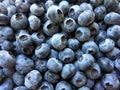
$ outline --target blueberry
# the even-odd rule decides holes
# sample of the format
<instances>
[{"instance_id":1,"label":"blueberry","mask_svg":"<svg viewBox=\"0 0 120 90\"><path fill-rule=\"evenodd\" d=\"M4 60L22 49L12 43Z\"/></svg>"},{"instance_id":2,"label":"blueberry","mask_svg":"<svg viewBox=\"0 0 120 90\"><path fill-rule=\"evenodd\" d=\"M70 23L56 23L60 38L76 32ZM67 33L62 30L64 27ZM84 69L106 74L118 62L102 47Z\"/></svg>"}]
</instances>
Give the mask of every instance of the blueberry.
<instances>
[{"instance_id":1,"label":"blueberry","mask_svg":"<svg viewBox=\"0 0 120 90\"><path fill-rule=\"evenodd\" d=\"M73 61L75 56L75 55L72 49L68 48L63 49L65 50L59 52L59 59L63 62L65 63L69 63Z\"/></svg>"},{"instance_id":2,"label":"blueberry","mask_svg":"<svg viewBox=\"0 0 120 90\"><path fill-rule=\"evenodd\" d=\"M78 89L79 90L90 90L88 87L84 86L83 86Z\"/></svg>"},{"instance_id":3,"label":"blueberry","mask_svg":"<svg viewBox=\"0 0 120 90\"><path fill-rule=\"evenodd\" d=\"M107 37L108 37L114 40L115 41L119 39L120 33L120 26L118 25L113 25L113 26L108 28L107 31Z\"/></svg>"},{"instance_id":4,"label":"blueberry","mask_svg":"<svg viewBox=\"0 0 120 90\"><path fill-rule=\"evenodd\" d=\"M46 35L49 36L53 36L54 34L59 32L59 26L53 23L52 21L48 20L44 23L43 28L43 30Z\"/></svg>"},{"instance_id":5,"label":"blueberry","mask_svg":"<svg viewBox=\"0 0 120 90\"><path fill-rule=\"evenodd\" d=\"M101 5L104 0L90 0L90 4L95 7L96 7L100 5Z\"/></svg>"},{"instance_id":6,"label":"blueberry","mask_svg":"<svg viewBox=\"0 0 120 90\"><path fill-rule=\"evenodd\" d=\"M93 64L93 65L89 70L85 71L86 74L88 78L93 79L93 80L97 79L101 77L101 71L100 66L96 63Z\"/></svg>"},{"instance_id":7,"label":"blueberry","mask_svg":"<svg viewBox=\"0 0 120 90\"><path fill-rule=\"evenodd\" d=\"M59 83L60 78L59 74L51 72L50 70L49 70L45 72L44 76L44 80L48 81L49 83L56 84L58 81Z\"/></svg>"},{"instance_id":8,"label":"blueberry","mask_svg":"<svg viewBox=\"0 0 120 90\"><path fill-rule=\"evenodd\" d=\"M111 72L114 68L114 64L109 58L105 57L101 57L98 61L98 63L101 69L106 72ZM109 67L109 68L108 69L108 67Z\"/></svg>"},{"instance_id":9,"label":"blueberry","mask_svg":"<svg viewBox=\"0 0 120 90\"><path fill-rule=\"evenodd\" d=\"M58 50L62 50L66 47L67 43L67 39L65 35L61 33L56 33L58 34L54 34L51 39L51 43L54 48Z\"/></svg>"},{"instance_id":10,"label":"blueberry","mask_svg":"<svg viewBox=\"0 0 120 90\"><path fill-rule=\"evenodd\" d=\"M9 52L5 50L0 50L0 67L7 68L14 67L15 65L15 57Z\"/></svg>"},{"instance_id":11,"label":"blueberry","mask_svg":"<svg viewBox=\"0 0 120 90\"><path fill-rule=\"evenodd\" d=\"M39 45L45 41L45 35L41 32L35 32L33 33L32 33L31 37L33 41L36 45Z\"/></svg>"},{"instance_id":12,"label":"blueberry","mask_svg":"<svg viewBox=\"0 0 120 90\"><path fill-rule=\"evenodd\" d=\"M54 90L54 88L52 84L46 81L42 82L42 83L38 89L39 90L46 90L44 89L49 90Z\"/></svg>"},{"instance_id":13,"label":"blueberry","mask_svg":"<svg viewBox=\"0 0 120 90\"><path fill-rule=\"evenodd\" d=\"M0 86L0 90L13 90L14 84L12 80L13 79L7 78L6 78Z\"/></svg>"},{"instance_id":14,"label":"blueberry","mask_svg":"<svg viewBox=\"0 0 120 90\"><path fill-rule=\"evenodd\" d=\"M42 16L43 15L45 10L44 9L43 5L40 3L36 4L38 3L35 3L31 4L30 8L30 12L34 15L38 16Z\"/></svg>"},{"instance_id":15,"label":"blueberry","mask_svg":"<svg viewBox=\"0 0 120 90\"><path fill-rule=\"evenodd\" d=\"M4 76L4 74L2 68L0 68L0 82L3 80Z\"/></svg>"},{"instance_id":16,"label":"blueberry","mask_svg":"<svg viewBox=\"0 0 120 90\"><path fill-rule=\"evenodd\" d=\"M105 40L99 43L99 47L100 51L105 53L108 52L109 52L113 50L115 46L115 42L111 39L106 38Z\"/></svg>"},{"instance_id":17,"label":"blueberry","mask_svg":"<svg viewBox=\"0 0 120 90\"><path fill-rule=\"evenodd\" d=\"M74 50L76 50L80 47L80 43L77 39L73 38L70 38L68 41L68 47Z\"/></svg>"},{"instance_id":18,"label":"blueberry","mask_svg":"<svg viewBox=\"0 0 120 90\"><path fill-rule=\"evenodd\" d=\"M61 81L57 83L55 89L56 90L72 90L72 88L70 84L68 82L64 81Z\"/></svg>"},{"instance_id":19,"label":"blueberry","mask_svg":"<svg viewBox=\"0 0 120 90\"><path fill-rule=\"evenodd\" d=\"M87 79L83 72L77 71L75 75L72 77L71 82L74 86L79 87L80 87L86 84L87 80Z\"/></svg>"},{"instance_id":20,"label":"blueberry","mask_svg":"<svg viewBox=\"0 0 120 90\"><path fill-rule=\"evenodd\" d=\"M119 72L120 70L120 58L117 58L115 61L115 67Z\"/></svg>"},{"instance_id":21,"label":"blueberry","mask_svg":"<svg viewBox=\"0 0 120 90\"><path fill-rule=\"evenodd\" d=\"M40 72L36 70L33 70L28 73L27 74L25 77L25 79L24 83L27 88L30 89L34 90L37 89L37 88L40 84L42 80L42 76Z\"/></svg>"},{"instance_id":22,"label":"blueberry","mask_svg":"<svg viewBox=\"0 0 120 90\"><path fill-rule=\"evenodd\" d=\"M84 2L80 4L80 11L82 12L86 10L93 10L93 8L91 4Z\"/></svg>"},{"instance_id":23,"label":"blueberry","mask_svg":"<svg viewBox=\"0 0 120 90\"><path fill-rule=\"evenodd\" d=\"M44 58L48 56L50 52L50 46L48 44L44 43L42 43L42 44L36 47L35 51L35 55L39 58Z\"/></svg>"},{"instance_id":24,"label":"blueberry","mask_svg":"<svg viewBox=\"0 0 120 90\"><path fill-rule=\"evenodd\" d=\"M97 53L99 49L97 45L94 41L88 41L86 42L82 45L82 49L83 53L94 54L96 54Z\"/></svg>"},{"instance_id":25,"label":"blueberry","mask_svg":"<svg viewBox=\"0 0 120 90\"><path fill-rule=\"evenodd\" d=\"M91 36L89 28L85 27L78 27L75 33L75 37L81 42L87 41L90 37Z\"/></svg>"},{"instance_id":26,"label":"blueberry","mask_svg":"<svg viewBox=\"0 0 120 90\"><path fill-rule=\"evenodd\" d=\"M49 70L55 73L57 73L61 72L63 65L62 64L58 59L54 58L49 58L46 65Z\"/></svg>"},{"instance_id":27,"label":"blueberry","mask_svg":"<svg viewBox=\"0 0 120 90\"><path fill-rule=\"evenodd\" d=\"M102 30L101 29L95 38L95 42L98 44L106 39L107 34L106 31Z\"/></svg>"},{"instance_id":28,"label":"blueberry","mask_svg":"<svg viewBox=\"0 0 120 90\"><path fill-rule=\"evenodd\" d=\"M11 27L15 29L15 30L22 29L26 28L28 24L28 22L27 18L24 14L20 13L17 13L12 16L10 21Z\"/></svg>"},{"instance_id":29,"label":"blueberry","mask_svg":"<svg viewBox=\"0 0 120 90\"><path fill-rule=\"evenodd\" d=\"M63 67L62 71L61 72L61 77L64 79L70 79L73 75L74 77L74 75L76 72L75 66L73 64L69 63L70 64L65 64Z\"/></svg>"},{"instance_id":30,"label":"blueberry","mask_svg":"<svg viewBox=\"0 0 120 90\"><path fill-rule=\"evenodd\" d=\"M12 78L13 75L15 71L15 68L3 68L3 71L4 75L10 78Z\"/></svg>"},{"instance_id":31,"label":"blueberry","mask_svg":"<svg viewBox=\"0 0 120 90\"><path fill-rule=\"evenodd\" d=\"M70 6L68 1L64 0L59 3L59 7L60 7L64 14L67 14L69 10L69 8Z\"/></svg>"},{"instance_id":32,"label":"blueberry","mask_svg":"<svg viewBox=\"0 0 120 90\"><path fill-rule=\"evenodd\" d=\"M16 67L15 67L17 72L19 72L21 74L25 74L32 70L34 68L34 64L33 60L32 60L26 56L22 54L19 54L16 58Z\"/></svg>"},{"instance_id":33,"label":"blueberry","mask_svg":"<svg viewBox=\"0 0 120 90\"><path fill-rule=\"evenodd\" d=\"M94 58L91 54L83 54L78 60L79 69L84 71L90 69L94 63L95 59Z\"/></svg>"},{"instance_id":34,"label":"blueberry","mask_svg":"<svg viewBox=\"0 0 120 90\"><path fill-rule=\"evenodd\" d=\"M5 26L9 25L9 17L7 15L0 13L0 24L1 26Z\"/></svg>"},{"instance_id":35,"label":"blueberry","mask_svg":"<svg viewBox=\"0 0 120 90\"><path fill-rule=\"evenodd\" d=\"M41 20L36 16L34 15L29 16L28 18L30 29L34 30L38 30L39 29L41 24Z\"/></svg>"},{"instance_id":36,"label":"blueberry","mask_svg":"<svg viewBox=\"0 0 120 90\"><path fill-rule=\"evenodd\" d=\"M106 15L107 11L105 6L101 5L102 6L99 6L94 9L95 17L97 20L103 20L105 15ZM101 1L103 0L99 0Z\"/></svg>"},{"instance_id":37,"label":"blueberry","mask_svg":"<svg viewBox=\"0 0 120 90\"><path fill-rule=\"evenodd\" d=\"M50 6L54 5L54 4L53 0L46 0L45 5L46 11Z\"/></svg>"},{"instance_id":38,"label":"blueberry","mask_svg":"<svg viewBox=\"0 0 120 90\"><path fill-rule=\"evenodd\" d=\"M49 19L54 23L58 23L62 22L64 18L64 14L62 10L57 6L56 5L52 5L52 6L49 7L51 8L48 8L46 15L48 19Z\"/></svg>"},{"instance_id":39,"label":"blueberry","mask_svg":"<svg viewBox=\"0 0 120 90\"><path fill-rule=\"evenodd\" d=\"M51 49L51 51L48 57L51 58L56 58L57 60L58 57L58 53L59 55L58 51L57 51L53 49Z\"/></svg>"},{"instance_id":40,"label":"blueberry","mask_svg":"<svg viewBox=\"0 0 120 90\"><path fill-rule=\"evenodd\" d=\"M94 87L94 90L105 90L105 89L99 80L98 83L97 81Z\"/></svg>"},{"instance_id":41,"label":"blueberry","mask_svg":"<svg viewBox=\"0 0 120 90\"><path fill-rule=\"evenodd\" d=\"M120 49L120 39L118 39L117 41L117 45Z\"/></svg>"},{"instance_id":42,"label":"blueberry","mask_svg":"<svg viewBox=\"0 0 120 90\"><path fill-rule=\"evenodd\" d=\"M81 49L77 49L75 52L75 57L78 61L79 59L82 55L83 53Z\"/></svg>"},{"instance_id":43,"label":"blueberry","mask_svg":"<svg viewBox=\"0 0 120 90\"><path fill-rule=\"evenodd\" d=\"M17 9L20 13L28 13L29 11L30 3L28 3L28 0L15 0L15 5Z\"/></svg>"},{"instance_id":44,"label":"blueberry","mask_svg":"<svg viewBox=\"0 0 120 90\"><path fill-rule=\"evenodd\" d=\"M86 10L82 12L78 17L78 24L82 26L87 26L91 24L91 22L92 24L95 19L95 15L93 11L91 10Z\"/></svg>"},{"instance_id":45,"label":"blueberry","mask_svg":"<svg viewBox=\"0 0 120 90\"><path fill-rule=\"evenodd\" d=\"M88 78L87 81L86 85L84 85L91 89L94 87L95 83L95 81L91 79Z\"/></svg>"},{"instance_id":46,"label":"blueberry","mask_svg":"<svg viewBox=\"0 0 120 90\"><path fill-rule=\"evenodd\" d=\"M12 90L28 90L27 87L23 86L19 86L17 87L16 87Z\"/></svg>"},{"instance_id":47,"label":"blueberry","mask_svg":"<svg viewBox=\"0 0 120 90\"><path fill-rule=\"evenodd\" d=\"M116 11L118 8L119 3L118 0L110 0L112 1L108 0L103 0L103 3L108 10L109 11Z\"/></svg>"},{"instance_id":48,"label":"blueberry","mask_svg":"<svg viewBox=\"0 0 120 90\"><path fill-rule=\"evenodd\" d=\"M0 13L7 15L8 12L6 7L4 5L0 4Z\"/></svg>"},{"instance_id":49,"label":"blueberry","mask_svg":"<svg viewBox=\"0 0 120 90\"><path fill-rule=\"evenodd\" d=\"M12 78L14 82L17 86L21 86L24 85L24 75L21 74L17 72L14 73Z\"/></svg>"},{"instance_id":50,"label":"blueberry","mask_svg":"<svg viewBox=\"0 0 120 90\"><path fill-rule=\"evenodd\" d=\"M65 18L63 24L63 30L68 33L70 33L74 31L75 31L77 25L75 20L71 18Z\"/></svg>"},{"instance_id":51,"label":"blueberry","mask_svg":"<svg viewBox=\"0 0 120 90\"><path fill-rule=\"evenodd\" d=\"M37 59L39 60L35 60L35 69L41 72L41 73L47 71L47 64L46 66L47 62L46 60Z\"/></svg>"},{"instance_id":52,"label":"blueberry","mask_svg":"<svg viewBox=\"0 0 120 90\"><path fill-rule=\"evenodd\" d=\"M106 54L107 57L111 59L115 59L119 57L120 57L120 49L115 47L113 47L115 48L111 51L107 53Z\"/></svg>"},{"instance_id":53,"label":"blueberry","mask_svg":"<svg viewBox=\"0 0 120 90\"><path fill-rule=\"evenodd\" d=\"M76 20L81 12L80 10L80 6L78 5L74 5L72 6L71 6L68 12L68 16Z\"/></svg>"},{"instance_id":54,"label":"blueberry","mask_svg":"<svg viewBox=\"0 0 120 90\"><path fill-rule=\"evenodd\" d=\"M109 12L111 13L106 14L104 18L104 20L105 24L110 25L119 25L120 21L119 22L120 16L118 13L114 12ZM112 5L114 5L113 2Z\"/></svg>"},{"instance_id":55,"label":"blueberry","mask_svg":"<svg viewBox=\"0 0 120 90\"><path fill-rule=\"evenodd\" d=\"M109 73L107 74L106 74L103 76L101 81L104 88L108 90L115 90L119 89L119 87L120 83L118 79L114 74Z\"/></svg>"}]
</instances>

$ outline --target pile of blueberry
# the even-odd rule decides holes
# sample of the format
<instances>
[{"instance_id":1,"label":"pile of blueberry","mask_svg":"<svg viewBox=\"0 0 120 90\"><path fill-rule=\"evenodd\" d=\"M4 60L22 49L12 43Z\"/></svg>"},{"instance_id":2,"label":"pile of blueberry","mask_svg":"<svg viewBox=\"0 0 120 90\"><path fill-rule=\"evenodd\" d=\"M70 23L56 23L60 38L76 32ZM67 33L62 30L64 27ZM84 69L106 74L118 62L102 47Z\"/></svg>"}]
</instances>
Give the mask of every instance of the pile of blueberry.
<instances>
[{"instance_id":1,"label":"pile of blueberry","mask_svg":"<svg viewBox=\"0 0 120 90\"><path fill-rule=\"evenodd\" d=\"M0 90L120 90L120 0L0 0Z\"/></svg>"}]
</instances>

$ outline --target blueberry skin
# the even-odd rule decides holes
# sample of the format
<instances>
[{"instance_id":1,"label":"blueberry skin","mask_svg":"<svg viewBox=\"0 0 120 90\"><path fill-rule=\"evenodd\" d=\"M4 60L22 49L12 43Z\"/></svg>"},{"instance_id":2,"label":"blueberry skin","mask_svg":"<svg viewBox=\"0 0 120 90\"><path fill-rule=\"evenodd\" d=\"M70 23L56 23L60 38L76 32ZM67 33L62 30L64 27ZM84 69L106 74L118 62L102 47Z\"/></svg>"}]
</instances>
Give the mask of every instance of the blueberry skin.
<instances>
[{"instance_id":1,"label":"blueberry skin","mask_svg":"<svg viewBox=\"0 0 120 90\"><path fill-rule=\"evenodd\" d=\"M21 0L15 0L14 2L18 12L23 13L28 13L29 11L30 3L28 3L28 0L23 0L25 1Z\"/></svg>"},{"instance_id":2,"label":"blueberry skin","mask_svg":"<svg viewBox=\"0 0 120 90\"><path fill-rule=\"evenodd\" d=\"M83 42L87 41L90 37L91 36L89 28L85 27L78 27L75 33L75 37L81 42Z\"/></svg>"},{"instance_id":3,"label":"blueberry skin","mask_svg":"<svg viewBox=\"0 0 120 90\"><path fill-rule=\"evenodd\" d=\"M105 53L109 52L113 50L115 46L115 42L111 39L107 38L105 40L99 43L99 48L101 52Z\"/></svg>"},{"instance_id":4,"label":"blueberry skin","mask_svg":"<svg viewBox=\"0 0 120 90\"><path fill-rule=\"evenodd\" d=\"M59 32L59 26L53 23L52 21L48 20L44 23L43 28L43 30L46 35L48 36L52 36L57 33Z\"/></svg>"},{"instance_id":5,"label":"blueberry skin","mask_svg":"<svg viewBox=\"0 0 120 90\"><path fill-rule=\"evenodd\" d=\"M51 39L51 43L54 48L60 51L61 50L62 50L66 47L67 43L67 39L65 35L61 33L56 33L58 34L54 34Z\"/></svg>"},{"instance_id":6,"label":"blueberry skin","mask_svg":"<svg viewBox=\"0 0 120 90\"><path fill-rule=\"evenodd\" d=\"M64 81L61 81L57 83L55 87L55 90L64 90L62 89L67 90L72 90L72 88L70 84L68 82Z\"/></svg>"},{"instance_id":7,"label":"blueberry skin","mask_svg":"<svg viewBox=\"0 0 120 90\"><path fill-rule=\"evenodd\" d=\"M113 26L108 28L107 31L107 37L113 39L115 41L117 41L119 39L120 33L120 26L118 25L113 25Z\"/></svg>"},{"instance_id":8,"label":"blueberry skin","mask_svg":"<svg viewBox=\"0 0 120 90\"><path fill-rule=\"evenodd\" d=\"M101 69L105 72L109 72L113 71L114 67L114 64L109 58L105 57L101 57L98 61L98 63ZM107 68L108 67L110 68Z\"/></svg>"},{"instance_id":9,"label":"blueberry skin","mask_svg":"<svg viewBox=\"0 0 120 90\"><path fill-rule=\"evenodd\" d=\"M107 35L107 34L104 30L100 30L98 34L95 38L95 42L98 44L106 39Z\"/></svg>"},{"instance_id":10,"label":"blueberry skin","mask_svg":"<svg viewBox=\"0 0 120 90\"><path fill-rule=\"evenodd\" d=\"M84 86L83 86L78 89L79 90L90 90L88 87Z\"/></svg>"},{"instance_id":11,"label":"blueberry skin","mask_svg":"<svg viewBox=\"0 0 120 90\"><path fill-rule=\"evenodd\" d=\"M120 58L117 58L115 61L115 67L119 72L120 70Z\"/></svg>"},{"instance_id":12,"label":"blueberry skin","mask_svg":"<svg viewBox=\"0 0 120 90\"><path fill-rule=\"evenodd\" d=\"M92 5L86 2L84 2L80 4L80 11L82 12L86 10L93 10L93 9Z\"/></svg>"},{"instance_id":13,"label":"blueberry skin","mask_svg":"<svg viewBox=\"0 0 120 90\"><path fill-rule=\"evenodd\" d=\"M64 14L67 14L69 10L70 5L68 1L63 0L63 2L62 0L59 4L59 8L60 7Z\"/></svg>"},{"instance_id":14,"label":"blueberry skin","mask_svg":"<svg viewBox=\"0 0 120 90\"><path fill-rule=\"evenodd\" d=\"M57 51L53 49L51 49L51 51L48 57L50 58L54 58L58 59L58 53L59 55L58 51Z\"/></svg>"},{"instance_id":15,"label":"blueberry skin","mask_svg":"<svg viewBox=\"0 0 120 90\"><path fill-rule=\"evenodd\" d=\"M69 38L71 39L68 39L68 47L72 49L72 50L76 50L80 47L80 43L77 39L73 38Z\"/></svg>"},{"instance_id":16,"label":"blueberry skin","mask_svg":"<svg viewBox=\"0 0 120 90\"><path fill-rule=\"evenodd\" d=\"M37 59L39 60L35 60L35 69L42 73L47 71L47 64L46 66L47 62L46 60Z\"/></svg>"},{"instance_id":17,"label":"blueberry skin","mask_svg":"<svg viewBox=\"0 0 120 90\"><path fill-rule=\"evenodd\" d=\"M93 41L89 41L85 42L82 46L82 49L83 53L92 54L92 55L98 53L99 48L98 48L97 44Z\"/></svg>"},{"instance_id":18,"label":"blueberry skin","mask_svg":"<svg viewBox=\"0 0 120 90\"><path fill-rule=\"evenodd\" d=\"M108 10L109 11L117 11L119 3L118 0L110 0L112 1L108 0L103 0L104 7L105 6Z\"/></svg>"},{"instance_id":19,"label":"blueberry skin","mask_svg":"<svg viewBox=\"0 0 120 90\"><path fill-rule=\"evenodd\" d=\"M101 82L104 88L108 90L115 90L119 89L119 87L120 83L118 79L114 74L110 73L106 74L105 74L102 78Z\"/></svg>"},{"instance_id":20,"label":"blueberry skin","mask_svg":"<svg viewBox=\"0 0 120 90\"><path fill-rule=\"evenodd\" d=\"M68 48L63 49L65 50L59 52L59 60L60 60L65 63L69 63L73 61L75 56L75 55L72 49Z\"/></svg>"},{"instance_id":21,"label":"blueberry skin","mask_svg":"<svg viewBox=\"0 0 120 90\"><path fill-rule=\"evenodd\" d=\"M48 10L49 7L53 5L54 5L54 1L52 0L46 0L45 5L46 10Z\"/></svg>"},{"instance_id":22,"label":"blueberry skin","mask_svg":"<svg viewBox=\"0 0 120 90\"><path fill-rule=\"evenodd\" d=\"M26 56L22 54L19 54L16 58L16 67L15 67L17 72L19 72L21 74L25 74L32 70L34 68L34 64L33 60L32 60Z\"/></svg>"},{"instance_id":23,"label":"blueberry skin","mask_svg":"<svg viewBox=\"0 0 120 90\"><path fill-rule=\"evenodd\" d=\"M19 86L17 87L16 87L12 90L28 90L27 87L23 86Z\"/></svg>"},{"instance_id":24,"label":"blueberry skin","mask_svg":"<svg viewBox=\"0 0 120 90\"><path fill-rule=\"evenodd\" d=\"M0 90L13 90L14 86L14 84L11 78L6 78L0 86Z\"/></svg>"},{"instance_id":25,"label":"blueberry skin","mask_svg":"<svg viewBox=\"0 0 120 90\"><path fill-rule=\"evenodd\" d=\"M42 83L38 89L39 90L44 90L45 89L50 90L54 90L54 88L52 84L46 81L42 82Z\"/></svg>"},{"instance_id":26,"label":"blueberry skin","mask_svg":"<svg viewBox=\"0 0 120 90\"><path fill-rule=\"evenodd\" d=\"M48 69L54 73L58 73L61 72L63 65L58 59L54 58L49 58L46 65Z\"/></svg>"},{"instance_id":27,"label":"blueberry skin","mask_svg":"<svg viewBox=\"0 0 120 90\"><path fill-rule=\"evenodd\" d=\"M94 63L95 59L94 58L91 54L83 54L78 60L79 69L84 71L90 69Z\"/></svg>"},{"instance_id":28,"label":"blueberry skin","mask_svg":"<svg viewBox=\"0 0 120 90\"><path fill-rule=\"evenodd\" d=\"M33 70L28 73L27 74L25 77L24 85L29 89L36 90L34 89L38 89L37 88L40 84L42 80L42 76L40 72L36 70Z\"/></svg>"},{"instance_id":29,"label":"blueberry skin","mask_svg":"<svg viewBox=\"0 0 120 90\"><path fill-rule=\"evenodd\" d=\"M0 68L0 83L4 77L4 74L2 68Z\"/></svg>"},{"instance_id":30,"label":"blueberry skin","mask_svg":"<svg viewBox=\"0 0 120 90\"><path fill-rule=\"evenodd\" d=\"M33 42L37 45L39 45L44 42L45 42L45 35L41 32L36 32L32 33L31 37Z\"/></svg>"},{"instance_id":31,"label":"blueberry skin","mask_svg":"<svg viewBox=\"0 0 120 90\"><path fill-rule=\"evenodd\" d=\"M73 75L77 72L76 71L74 64L72 64L68 63L70 64L65 64L63 67L62 71L61 72L61 77L64 79L69 79L73 76L75 76Z\"/></svg>"},{"instance_id":32,"label":"blueberry skin","mask_svg":"<svg viewBox=\"0 0 120 90\"><path fill-rule=\"evenodd\" d=\"M0 16L0 24L1 26L5 26L9 25L9 17L6 15L1 13Z\"/></svg>"},{"instance_id":33,"label":"blueberry skin","mask_svg":"<svg viewBox=\"0 0 120 90\"><path fill-rule=\"evenodd\" d=\"M45 58L49 55L50 51L50 46L48 44L44 43L40 44L42 45L36 47L35 51L35 55L39 58Z\"/></svg>"},{"instance_id":34,"label":"blueberry skin","mask_svg":"<svg viewBox=\"0 0 120 90\"><path fill-rule=\"evenodd\" d=\"M42 16L44 14L45 10L43 6L41 5L43 4L38 4L34 3L32 4L31 4L30 8L30 12L34 15L38 16Z\"/></svg>"},{"instance_id":35,"label":"blueberry skin","mask_svg":"<svg viewBox=\"0 0 120 90\"><path fill-rule=\"evenodd\" d=\"M88 77L87 82L85 86L91 89L94 87L95 83L95 81L91 79L89 79Z\"/></svg>"},{"instance_id":36,"label":"blueberry skin","mask_svg":"<svg viewBox=\"0 0 120 90\"><path fill-rule=\"evenodd\" d=\"M106 14L104 18L104 20L105 24L110 25L120 25L120 20L119 22L120 16L118 13L114 12L109 12L111 13ZM112 2L112 4L113 4L113 3Z\"/></svg>"},{"instance_id":37,"label":"blueberry skin","mask_svg":"<svg viewBox=\"0 0 120 90\"><path fill-rule=\"evenodd\" d=\"M17 11L16 7L13 5L9 5L7 8L7 12L8 10L7 15L11 18Z\"/></svg>"},{"instance_id":38,"label":"blueberry skin","mask_svg":"<svg viewBox=\"0 0 120 90\"><path fill-rule=\"evenodd\" d=\"M10 68L15 66L15 57L7 51L5 50L0 50L0 67L6 68Z\"/></svg>"},{"instance_id":39,"label":"blueberry skin","mask_svg":"<svg viewBox=\"0 0 120 90\"><path fill-rule=\"evenodd\" d=\"M32 45L32 39L30 35L31 34L26 33L28 32L24 30L20 30L19 34L16 36L16 40L17 42L20 46L20 47L24 48L28 47Z\"/></svg>"},{"instance_id":40,"label":"blueberry skin","mask_svg":"<svg viewBox=\"0 0 120 90\"><path fill-rule=\"evenodd\" d=\"M77 71L75 75L72 77L71 82L74 86L79 87L80 87L86 84L87 80L87 79L83 72Z\"/></svg>"},{"instance_id":41,"label":"blueberry skin","mask_svg":"<svg viewBox=\"0 0 120 90\"><path fill-rule=\"evenodd\" d=\"M107 53L106 52L106 56L110 59L115 59L119 57L120 57L120 49L116 47L113 47L115 48L111 51Z\"/></svg>"},{"instance_id":42,"label":"blueberry skin","mask_svg":"<svg viewBox=\"0 0 120 90\"><path fill-rule=\"evenodd\" d=\"M54 23L61 23L62 22L64 18L64 14L62 10L57 6L56 5L52 5L52 6L49 7L51 8L48 8L46 15L48 19L52 21Z\"/></svg>"},{"instance_id":43,"label":"blueberry skin","mask_svg":"<svg viewBox=\"0 0 120 90\"><path fill-rule=\"evenodd\" d=\"M95 7L96 7L102 4L103 0L90 0L90 4Z\"/></svg>"},{"instance_id":44,"label":"blueberry skin","mask_svg":"<svg viewBox=\"0 0 120 90\"><path fill-rule=\"evenodd\" d=\"M3 71L4 75L10 78L12 78L13 75L15 71L15 68L3 68Z\"/></svg>"},{"instance_id":45,"label":"blueberry skin","mask_svg":"<svg viewBox=\"0 0 120 90\"><path fill-rule=\"evenodd\" d=\"M78 61L79 59L83 54L83 53L81 49L77 49L75 52L75 57Z\"/></svg>"},{"instance_id":46,"label":"blueberry skin","mask_svg":"<svg viewBox=\"0 0 120 90\"><path fill-rule=\"evenodd\" d=\"M101 5L99 6L94 9L95 17L97 20L103 20L105 15L107 14L107 11L105 6ZM101 0L101 1L102 1L103 0Z\"/></svg>"},{"instance_id":47,"label":"blueberry skin","mask_svg":"<svg viewBox=\"0 0 120 90\"><path fill-rule=\"evenodd\" d=\"M97 79L101 77L101 71L100 66L96 63L93 64L93 65L89 70L85 71L86 74L88 78L93 79L93 80Z\"/></svg>"},{"instance_id":48,"label":"blueberry skin","mask_svg":"<svg viewBox=\"0 0 120 90\"><path fill-rule=\"evenodd\" d=\"M41 25L41 21L38 17L34 15L30 15L28 18L29 25L30 29L34 30L38 30L39 29Z\"/></svg>"},{"instance_id":49,"label":"blueberry skin","mask_svg":"<svg viewBox=\"0 0 120 90\"><path fill-rule=\"evenodd\" d=\"M59 83L60 78L59 74L51 72L50 70L49 70L45 72L44 76L44 80L48 81L49 83L56 84L58 81Z\"/></svg>"},{"instance_id":50,"label":"blueberry skin","mask_svg":"<svg viewBox=\"0 0 120 90\"><path fill-rule=\"evenodd\" d=\"M94 90L105 90L105 89L102 85L100 81L96 82L96 83L94 87Z\"/></svg>"},{"instance_id":51,"label":"blueberry skin","mask_svg":"<svg viewBox=\"0 0 120 90\"><path fill-rule=\"evenodd\" d=\"M74 5L70 7L68 12L68 16L76 20L81 12L80 10L80 6L78 5Z\"/></svg>"},{"instance_id":52,"label":"blueberry skin","mask_svg":"<svg viewBox=\"0 0 120 90\"><path fill-rule=\"evenodd\" d=\"M118 48L120 48L120 38L119 40L118 38L117 43Z\"/></svg>"},{"instance_id":53,"label":"blueberry skin","mask_svg":"<svg viewBox=\"0 0 120 90\"><path fill-rule=\"evenodd\" d=\"M15 29L16 30L23 29L27 27L28 23L27 17L23 14L21 13L17 13L13 15L10 20L11 27Z\"/></svg>"},{"instance_id":54,"label":"blueberry skin","mask_svg":"<svg viewBox=\"0 0 120 90\"><path fill-rule=\"evenodd\" d=\"M95 15L93 11L91 10L86 10L84 11L79 15L77 20L79 25L83 26L87 26L91 24L91 22L92 24L95 19Z\"/></svg>"},{"instance_id":55,"label":"blueberry skin","mask_svg":"<svg viewBox=\"0 0 120 90\"><path fill-rule=\"evenodd\" d=\"M77 26L77 25L76 21L72 18L68 18L70 17L66 18L65 17L63 24L62 29L63 27L63 29L66 33L70 33L74 31L75 31L75 30Z\"/></svg>"},{"instance_id":56,"label":"blueberry skin","mask_svg":"<svg viewBox=\"0 0 120 90\"><path fill-rule=\"evenodd\" d=\"M0 4L0 13L7 15L8 12L6 7L4 5Z\"/></svg>"},{"instance_id":57,"label":"blueberry skin","mask_svg":"<svg viewBox=\"0 0 120 90\"><path fill-rule=\"evenodd\" d=\"M21 74L17 72L14 73L12 78L14 82L17 86L21 86L24 85L24 75Z\"/></svg>"}]
</instances>

